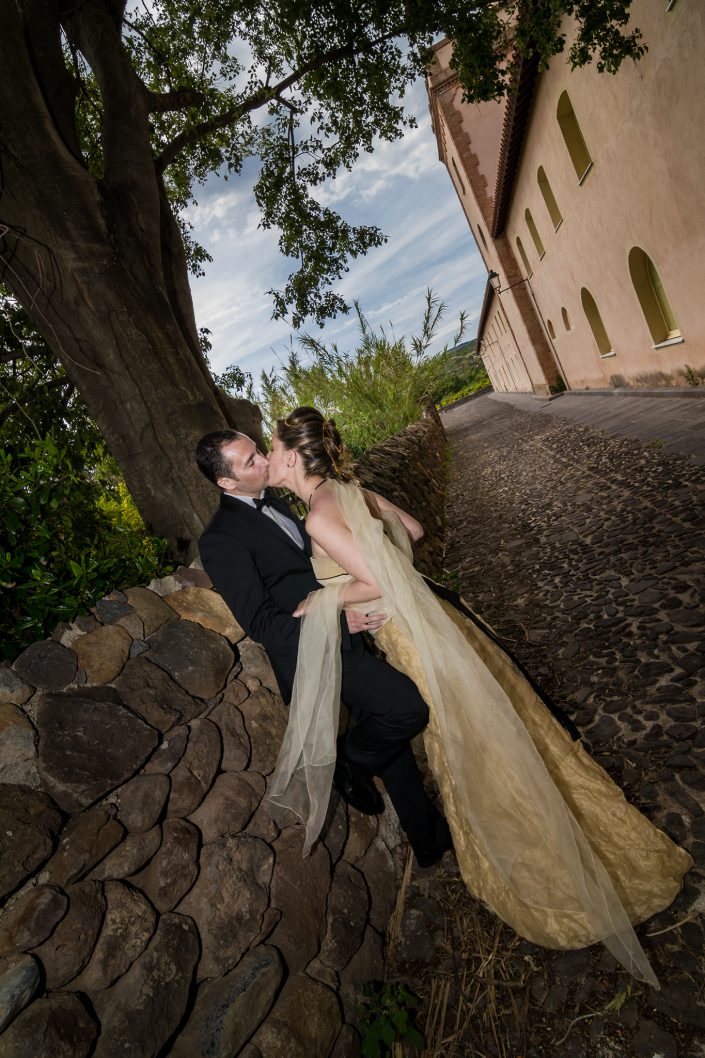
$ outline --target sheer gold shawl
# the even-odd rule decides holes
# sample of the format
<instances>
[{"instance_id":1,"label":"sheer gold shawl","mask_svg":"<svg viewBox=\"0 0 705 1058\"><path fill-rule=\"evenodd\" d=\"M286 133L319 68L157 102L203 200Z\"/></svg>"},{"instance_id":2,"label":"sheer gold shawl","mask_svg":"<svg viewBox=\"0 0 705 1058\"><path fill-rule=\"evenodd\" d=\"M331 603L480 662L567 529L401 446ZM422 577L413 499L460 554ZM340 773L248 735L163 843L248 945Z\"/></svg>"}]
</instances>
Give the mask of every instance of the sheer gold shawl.
<instances>
[{"instance_id":1,"label":"sheer gold shawl","mask_svg":"<svg viewBox=\"0 0 705 1058\"><path fill-rule=\"evenodd\" d=\"M419 655L449 768L461 803L487 857L510 888L527 904L554 912L582 912L590 923L596 940L601 940L630 973L657 988L657 981L607 873L560 793L507 695L448 616L411 561L408 537L396 517L384 514L383 520L371 517L360 488L332 481L330 485L367 565L381 589L385 610L412 643ZM306 825L305 851L309 850L325 818L333 774L340 691L339 616L343 586L336 585L311 594L302 623L296 679L289 723L276 770L272 798L276 803L293 809ZM545 868L546 861L554 866L549 876Z\"/></svg>"}]
</instances>

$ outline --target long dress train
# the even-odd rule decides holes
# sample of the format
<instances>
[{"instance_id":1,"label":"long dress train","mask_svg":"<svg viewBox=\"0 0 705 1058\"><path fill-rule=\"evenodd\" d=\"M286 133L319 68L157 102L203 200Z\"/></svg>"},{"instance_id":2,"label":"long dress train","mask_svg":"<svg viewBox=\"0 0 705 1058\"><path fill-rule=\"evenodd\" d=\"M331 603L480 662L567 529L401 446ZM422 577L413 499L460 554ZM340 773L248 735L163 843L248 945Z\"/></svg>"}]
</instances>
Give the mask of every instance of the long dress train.
<instances>
[{"instance_id":1,"label":"long dress train","mask_svg":"<svg viewBox=\"0 0 705 1058\"><path fill-rule=\"evenodd\" d=\"M358 487L330 482L355 541L383 593L375 606L391 616L376 636L390 663L413 678L430 707L431 719L424 737L428 759L441 793L463 879L469 890L528 940L554 949L582 947L600 940L633 975L659 987L630 923L642 921L672 903L693 860L627 802L614 782L562 728L509 657L479 627L433 593L413 566L407 535L394 514L373 518ZM317 577L326 587L310 596L302 623L297 670L289 724L274 776L272 802L294 809L306 826L306 851L318 835L328 802L334 764L340 687L339 614L347 574L329 559L314 560Z\"/></svg>"}]
</instances>

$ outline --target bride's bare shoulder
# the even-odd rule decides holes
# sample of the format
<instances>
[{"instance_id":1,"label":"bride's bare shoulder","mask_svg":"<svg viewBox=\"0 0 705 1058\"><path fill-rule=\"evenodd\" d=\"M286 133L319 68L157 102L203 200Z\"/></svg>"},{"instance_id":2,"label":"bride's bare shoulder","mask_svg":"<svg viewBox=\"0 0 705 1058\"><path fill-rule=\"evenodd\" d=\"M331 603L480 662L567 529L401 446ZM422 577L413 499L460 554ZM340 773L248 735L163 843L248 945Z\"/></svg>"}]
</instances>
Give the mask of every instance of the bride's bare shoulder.
<instances>
[{"instance_id":1,"label":"bride's bare shoulder","mask_svg":"<svg viewBox=\"0 0 705 1058\"><path fill-rule=\"evenodd\" d=\"M347 523L337 497L333 490L323 490L317 499L315 505L310 509L306 518L306 528L310 534L320 528L324 528L328 526L346 527Z\"/></svg>"}]
</instances>

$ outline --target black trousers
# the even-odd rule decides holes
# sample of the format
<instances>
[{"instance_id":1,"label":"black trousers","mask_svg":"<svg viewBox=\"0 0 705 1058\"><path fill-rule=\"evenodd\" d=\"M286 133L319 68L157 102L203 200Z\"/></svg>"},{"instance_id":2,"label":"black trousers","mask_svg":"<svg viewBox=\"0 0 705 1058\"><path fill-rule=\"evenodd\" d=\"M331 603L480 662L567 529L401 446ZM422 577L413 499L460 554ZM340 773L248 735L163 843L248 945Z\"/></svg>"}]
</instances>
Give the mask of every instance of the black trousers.
<instances>
[{"instance_id":1,"label":"black trousers","mask_svg":"<svg viewBox=\"0 0 705 1058\"><path fill-rule=\"evenodd\" d=\"M429 715L428 708L413 680L364 649L343 652L343 668L341 696L353 719L354 725L342 740L343 754L350 763L369 775L377 775L381 778L414 852L422 855L432 850L444 834L446 823L425 792L421 775L409 742L427 726Z\"/></svg>"}]
</instances>

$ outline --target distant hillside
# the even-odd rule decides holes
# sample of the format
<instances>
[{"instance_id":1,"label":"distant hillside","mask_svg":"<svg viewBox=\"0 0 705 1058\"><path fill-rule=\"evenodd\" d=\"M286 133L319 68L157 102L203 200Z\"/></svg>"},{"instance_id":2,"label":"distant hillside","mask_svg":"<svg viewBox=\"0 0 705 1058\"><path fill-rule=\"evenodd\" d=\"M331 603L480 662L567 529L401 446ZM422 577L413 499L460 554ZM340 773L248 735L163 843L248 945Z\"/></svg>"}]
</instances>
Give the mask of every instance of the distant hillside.
<instances>
[{"instance_id":1,"label":"distant hillside","mask_svg":"<svg viewBox=\"0 0 705 1058\"><path fill-rule=\"evenodd\" d=\"M471 339L444 351L431 358L434 370L435 381L431 395L436 403L447 404L489 384L489 379L476 349L476 339Z\"/></svg>"}]
</instances>

